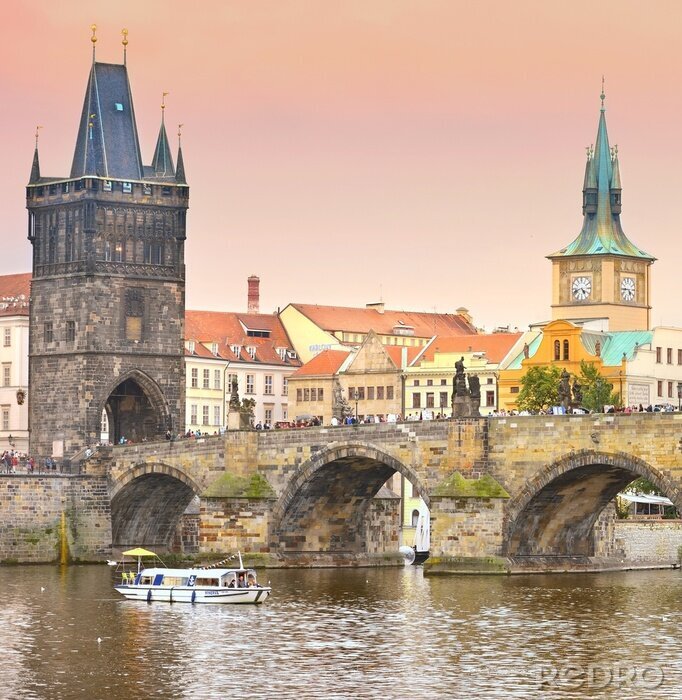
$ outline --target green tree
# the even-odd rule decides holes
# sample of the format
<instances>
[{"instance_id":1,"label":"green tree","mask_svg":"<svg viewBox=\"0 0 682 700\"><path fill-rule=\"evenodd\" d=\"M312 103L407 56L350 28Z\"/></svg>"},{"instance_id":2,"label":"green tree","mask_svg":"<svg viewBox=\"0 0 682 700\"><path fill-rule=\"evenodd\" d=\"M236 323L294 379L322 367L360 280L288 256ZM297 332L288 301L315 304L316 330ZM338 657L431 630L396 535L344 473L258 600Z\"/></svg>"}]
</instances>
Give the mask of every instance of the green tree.
<instances>
[{"instance_id":1,"label":"green tree","mask_svg":"<svg viewBox=\"0 0 682 700\"><path fill-rule=\"evenodd\" d=\"M517 404L520 410L525 410L531 412L536 412L559 404L558 391L561 371L558 366L553 365L541 367L531 367L521 379L522 387L518 397Z\"/></svg>"},{"instance_id":2,"label":"green tree","mask_svg":"<svg viewBox=\"0 0 682 700\"><path fill-rule=\"evenodd\" d=\"M604 379L595 363L587 362L583 360L580 365L580 382L582 386L583 402L582 400L583 407L589 410L598 412L603 410L604 405L609 404L620 404L619 395L612 392L614 386Z\"/></svg>"}]
</instances>

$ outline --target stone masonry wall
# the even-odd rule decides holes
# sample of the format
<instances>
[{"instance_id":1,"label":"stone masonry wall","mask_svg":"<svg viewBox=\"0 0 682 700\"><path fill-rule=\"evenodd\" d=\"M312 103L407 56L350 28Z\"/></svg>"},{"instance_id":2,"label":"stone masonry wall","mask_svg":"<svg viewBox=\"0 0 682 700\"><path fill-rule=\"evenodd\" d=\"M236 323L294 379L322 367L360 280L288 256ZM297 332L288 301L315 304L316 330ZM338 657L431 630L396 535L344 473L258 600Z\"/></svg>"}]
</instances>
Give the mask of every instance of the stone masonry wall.
<instances>
[{"instance_id":1,"label":"stone masonry wall","mask_svg":"<svg viewBox=\"0 0 682 700\"><path fill-rule=\"evenodd\" d=\"M106 480L101 478L56 476L28 475L22 476L0 477L0 561L15 561L32 563L56 561L59 556L62 512L66 515L66 532L71 560L93 561L102 560L111 554L111 531L109 501Z\"/></svg>"},{"instance_id":2,"label":"stone masonry wall","mask_svg":"<svg viewBox=\"0 0 682 700\"><path fill-rule=\"evenodd\" d=\"M625 564L631 564L672 565L678 561L678 549L682 544L682 520L662 520L642 521L625 519L616 521L614 535L616 547L621 553Z\"/></svg>"},{"instance_id":3,"label":"stone masonry wall","mask_svg":"<svg viewBox=\"0 0 682 700\"><path fill-rule=\"evenodd\" d=\"M365 517L366 549L367 554L375 554L394 553L398 551L400 546L400 531L401 519L400 506L401 502L399 497L391 497L383 498L375 497L371 502Z\"/></svg>"}]
</instances>

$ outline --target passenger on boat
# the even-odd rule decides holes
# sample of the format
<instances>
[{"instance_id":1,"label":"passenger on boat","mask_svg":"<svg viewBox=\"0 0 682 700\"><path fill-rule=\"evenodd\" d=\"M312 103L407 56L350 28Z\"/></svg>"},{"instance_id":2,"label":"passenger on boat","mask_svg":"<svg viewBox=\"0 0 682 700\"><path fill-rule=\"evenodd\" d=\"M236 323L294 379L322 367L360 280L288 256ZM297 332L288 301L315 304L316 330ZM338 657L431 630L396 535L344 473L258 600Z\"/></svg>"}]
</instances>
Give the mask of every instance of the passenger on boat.
<instances>
[{"instance_id":1,"label":"passenger on boat","mask_svg":"<svg viewBox=\"0 0 682 700\"><path fill-rule=\"evenodd\" d=\"M240 573L239 576L238 580L237 587L242 588L247 587L246 584L245 578L243 573Z\"/></svg>"},{"instance_id":2,"label":"passenger on boat","mask_svg":"<svg viewBox=\"0 0 682 700\"><path fill-rule=\"evenodd\" d=\"M247 587L257 587L256 581L254 576L249 574L247 582Z\"/></svg>"}]
</instances>

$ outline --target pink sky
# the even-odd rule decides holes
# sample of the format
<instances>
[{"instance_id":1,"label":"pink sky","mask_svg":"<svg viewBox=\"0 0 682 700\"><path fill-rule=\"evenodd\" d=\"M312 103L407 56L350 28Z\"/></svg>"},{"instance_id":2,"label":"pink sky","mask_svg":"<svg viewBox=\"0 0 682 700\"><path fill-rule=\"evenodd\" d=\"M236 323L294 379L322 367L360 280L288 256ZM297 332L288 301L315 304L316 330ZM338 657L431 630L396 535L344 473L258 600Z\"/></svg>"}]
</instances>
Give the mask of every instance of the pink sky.
<instances>
[{"instance_id":1,"label":"pink sky","mask_svg":"<svg viewBox=\"0 0 682 700\"><path fill-rule=\"evenodd\" d=\"M121 62L120 28L129 28L128 63L145 164L150 162L158 130L161 91L168 91L166 118L173 144L178 121L183 123L183 151L191 191L186 254L188 309L246 310L246 276L261 276L261 310L269 312L289 302L360 305L383 298L387 307L445 311L467 306L478 325L525 325L550 317L550 263L543 257L570 242L580 230L584 147L596 139L601 75L606 74L607 119L611 144L618 143L623 183L623 226L630 239L658 258L652 271L653 323L682 326L676 291L682 168L682 54L679 49L682 4L675 2L468 2L425 0L305 0L162 2L157 0L100 2L29 0L6 7L0 55L0 83L3 87L0 274L30 270L30 246L25 237L24 187L29 176L35 125L42 124L40 152L42 175L68 175L90 61L90 23L98 23L97 60Z\"/></svg>"}]
</instances>

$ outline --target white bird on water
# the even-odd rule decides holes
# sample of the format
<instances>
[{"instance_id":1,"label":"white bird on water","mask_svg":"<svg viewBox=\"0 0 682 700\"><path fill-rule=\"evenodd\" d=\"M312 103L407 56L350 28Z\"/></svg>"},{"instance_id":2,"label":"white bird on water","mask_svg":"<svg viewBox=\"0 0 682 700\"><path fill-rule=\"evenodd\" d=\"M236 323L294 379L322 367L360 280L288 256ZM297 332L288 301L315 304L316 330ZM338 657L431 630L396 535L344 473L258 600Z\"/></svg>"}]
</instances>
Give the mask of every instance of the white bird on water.
<instances>
[{"instance_id":1,"label":"white bird on water","mask_svg":"<svg viewBox=\"0 0 682 700\"><path fill-rule=\"evenodd\" d=\"M101 637L98 637L97 640L98 645L101 644L102 640Z\"/></svg>"},{"instance_id":2,"label":"white bird on water","mask_svg":"<svg viewBox=\"0 0 682 700\"><path fill-rule=\"evenodd\" d=\"M41 589L40 587L41 592L44 592L45 591L45 587L41 586Z\"/></svg>"}]
</instances>

